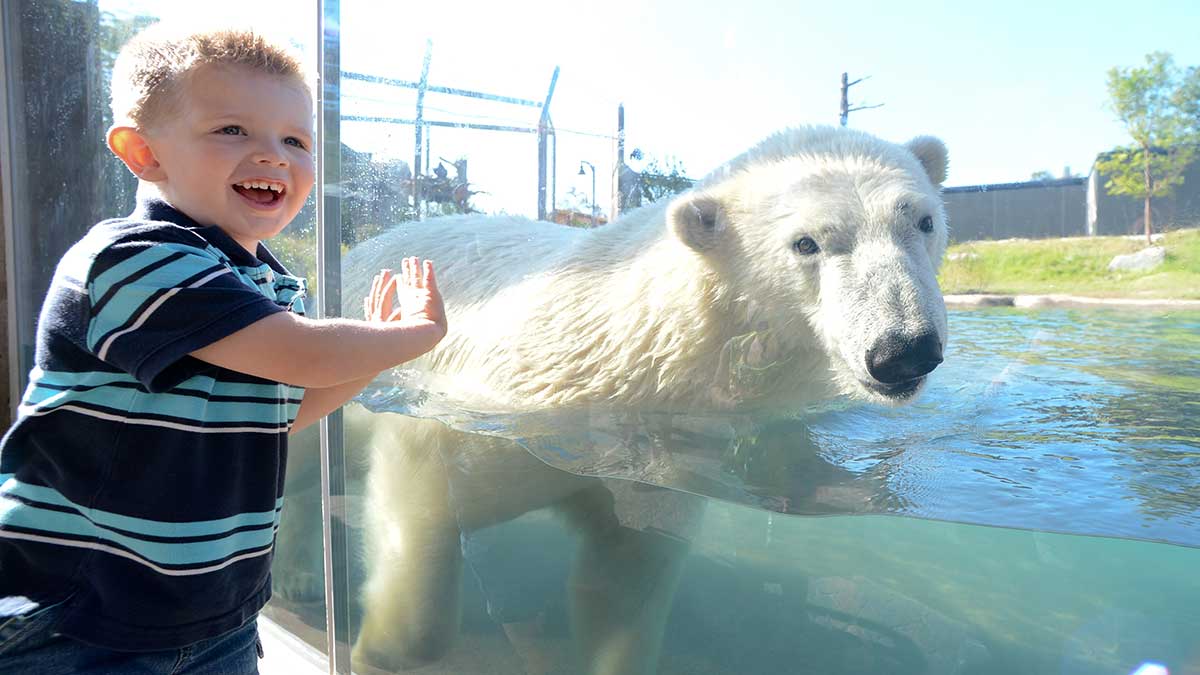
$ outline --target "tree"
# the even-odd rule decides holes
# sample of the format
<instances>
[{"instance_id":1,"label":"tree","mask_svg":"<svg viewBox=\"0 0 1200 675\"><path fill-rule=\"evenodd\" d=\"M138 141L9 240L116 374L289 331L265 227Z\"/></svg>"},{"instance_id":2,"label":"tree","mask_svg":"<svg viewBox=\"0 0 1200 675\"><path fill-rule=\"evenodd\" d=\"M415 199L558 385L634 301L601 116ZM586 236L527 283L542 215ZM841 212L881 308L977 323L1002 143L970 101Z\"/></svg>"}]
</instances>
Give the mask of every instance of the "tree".
<instances>
[{"instance_id":1,"label":"tree","mask_svg":"<svg viewBox=\"0 0 1200 675\"><path fill-rule=\"evenodd\" d=\"M687 177L682 162L668 155L661 166L658 159L651 156L645 163L640 174L640 187L643 200L648 203L683 192L691 188L695 181Z\"/></svg>"},{"instance_id":2,"label":"tree","mask_svg":"<svg viewBox=\"0 0 1200 675\"><path fill-rule=\"evenodd\" d=\"M1200 88L1195 67L1182 75L1167 52L1155 52L1147 55L1145 67L1111 68L1108 72L1109 105L1133 140L1133 144L1111 151L1097 164L1100 171L1109 176L1106 187L1112 194L1127 195L1144 200L1144 229L1149 246L1152 232L1151 200L1156 197L1168 197L1183 181L1183 172L1196 156L1199 105L1195 97Z\"/></svg>"},{"instance_id":3,"label":"tree","mask_svg":"<svg viewBox=\"0 0 1200 675\"><path fill-rule=\"evenodd\" d=\"M1184 115L1186 124L1190 125L1189 133L1200 134L1200 66L1192 66L1187 69L1175 94L1176 104Z\"/></svg>"}]
</instances>

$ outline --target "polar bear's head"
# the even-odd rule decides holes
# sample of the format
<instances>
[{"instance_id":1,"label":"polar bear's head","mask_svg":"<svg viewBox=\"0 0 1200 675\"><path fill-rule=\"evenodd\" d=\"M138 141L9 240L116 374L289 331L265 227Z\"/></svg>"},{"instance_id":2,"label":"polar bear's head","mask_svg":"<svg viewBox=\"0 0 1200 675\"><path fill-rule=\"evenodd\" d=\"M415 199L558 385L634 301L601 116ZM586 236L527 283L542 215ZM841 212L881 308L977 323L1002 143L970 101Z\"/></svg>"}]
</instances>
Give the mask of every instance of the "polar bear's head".
<instances>
[{"instance_id":1,"label":"polar bear's head","mask_svg":"<svg viewBox=\"0 0 1200 675\"><path fill-rule=\"evenodd\" d=\"M722 168L668 206L668 224L678 239L696 252L732 292L754 308L750 322L776 332L775 338L810 368L827 366L842 393L878 402L899 403L912 399L941 359L947 336L946 310L935 276L947 243L947 226L939 189L946 176L947 152L938 139L923 136L898 146L858 132L829 128L803 128L780 133Z\"/></svg>"}]
</instances>

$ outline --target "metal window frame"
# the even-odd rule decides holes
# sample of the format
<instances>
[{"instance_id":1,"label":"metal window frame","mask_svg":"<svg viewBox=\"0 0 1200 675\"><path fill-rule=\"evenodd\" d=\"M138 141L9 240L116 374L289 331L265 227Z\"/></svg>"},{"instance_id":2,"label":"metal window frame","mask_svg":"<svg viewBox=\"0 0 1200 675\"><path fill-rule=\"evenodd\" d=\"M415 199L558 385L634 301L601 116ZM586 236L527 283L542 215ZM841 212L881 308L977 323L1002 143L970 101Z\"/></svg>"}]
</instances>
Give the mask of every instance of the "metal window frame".
<instances>
[{"instance_id":1,"label":"metal window frame","mask_svg":"<svg viewBox=\"0 0 1200 675\"><path fill-rule=\"evenodd\" d=\"M0 204L0 224L3 228L5 267L7 342L4 346L7 358L8 370L7 386L9 391L9 419L14 421L21 396L20 351L17 320L21 306L17 291L17 280L15 258L16 243L15 228L16 161L12 133L12 104L20 98L12 90L18 85L17 78L10 77L9 69L12 59L9 52L17 42L7 37L11 22L9 14L17 7L16 3L0 3Z\"/></svg>"},{"instance_id":2,"label":"metal window frame","mask_svg":"<svg viewBox=\"0 0 1200 675\"><path fill-rule=\"evenodd\" d=\"M326 191L326 186L341 184L340 124L341 120L340 0L317 0L317 59L318 77L316 115L316 144L317 282L320 302L317 307L317 318L341 317L341 199L339 190ZM325 593L327 650L330 675L351 675L350 611L348 523L333 519L335 498L345 502L346 488L346 469L342 412L340 408L321 420L319 425L324 587Z\"/></svg>"}]
</instances>

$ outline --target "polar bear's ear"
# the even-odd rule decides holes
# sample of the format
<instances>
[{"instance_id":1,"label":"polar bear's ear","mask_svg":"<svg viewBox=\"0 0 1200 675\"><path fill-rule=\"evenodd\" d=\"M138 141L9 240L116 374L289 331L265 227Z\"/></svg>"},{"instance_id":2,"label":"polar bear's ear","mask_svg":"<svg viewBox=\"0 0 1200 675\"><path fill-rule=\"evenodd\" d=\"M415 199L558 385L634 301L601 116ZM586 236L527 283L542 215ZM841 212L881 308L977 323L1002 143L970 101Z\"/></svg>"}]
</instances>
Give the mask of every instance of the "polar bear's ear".
<instances>
[{"instance_id":1,"label":"polar bear's ear","mask_svg":"<svg viewBox=\"0 0 1200 675\"><path fill-rule=\"evenodd\" d=\"M920 136L910 140L905 146L919 160L934 185L940 185L946 180L948 163L948 153L946 147L940 139L930 136Z\"/></svg>"},{"instance_id":2,"label":"polar bear's ear","mask_svg":"<svg viewBox=\"0 0 1200 675\"><path fill-rule=\"evenodd\" d=\"M716 196L702 192L687 192L669 205L667 216L668 225L677 237L686 245L699 252L705 252L715 249L723 238L727 220L724 205Z\"/></svg>"}]
</instances>

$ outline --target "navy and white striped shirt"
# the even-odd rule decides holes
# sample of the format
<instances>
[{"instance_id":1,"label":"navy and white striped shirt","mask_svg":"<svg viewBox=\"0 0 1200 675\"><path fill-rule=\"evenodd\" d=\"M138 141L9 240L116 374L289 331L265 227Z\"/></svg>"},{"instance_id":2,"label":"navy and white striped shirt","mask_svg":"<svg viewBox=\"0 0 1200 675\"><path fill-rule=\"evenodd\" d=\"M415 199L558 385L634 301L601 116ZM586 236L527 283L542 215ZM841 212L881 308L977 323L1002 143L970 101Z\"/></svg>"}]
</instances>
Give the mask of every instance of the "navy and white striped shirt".
<instances>
[{"instance_id":1,"label":"navy and white striped shirt","mask_svg":"<svg viewBox=\"0 0 1200 675\"><path fill-rule=\"evenodd\" d=\"M189 353L279 311L303 314L304 280L292 276L260 245L257 259L218 228L201 226L161 201L144 202L131 217L100 222L61 259L39 318L35 364L15 422L0 445L0 600L22 596L42 605L66 601L65 619L58 632L101 647L134 651L176 648L235 629L253 617L269 598L271 554L283 496L288 433L303 396L303 389L223 369L190 357Z\"/></svg>"}]
</instances>

